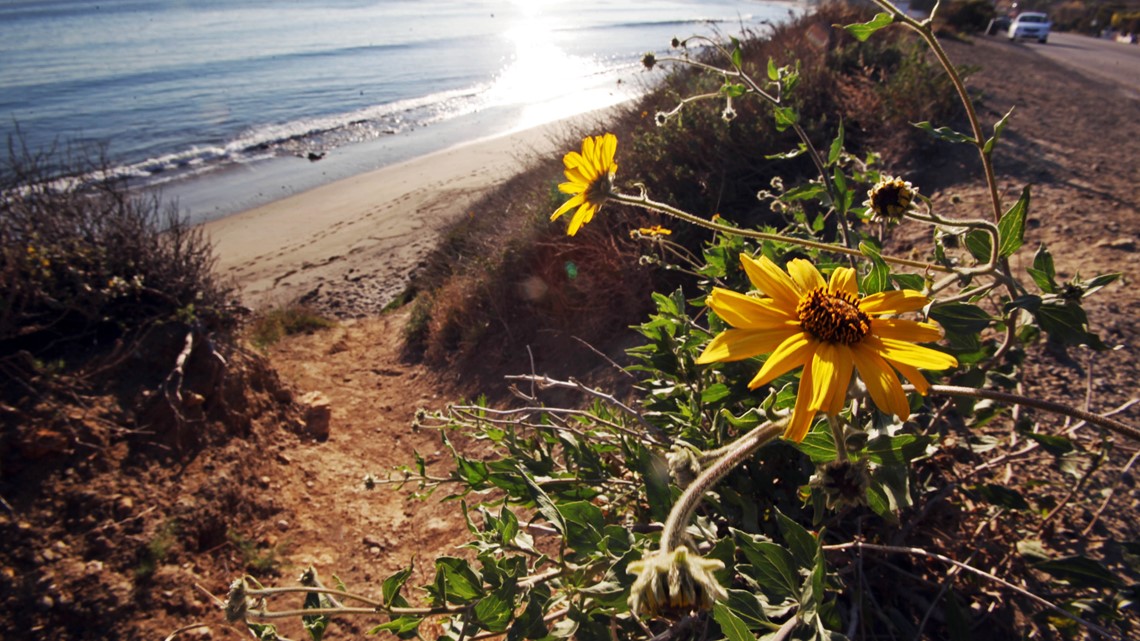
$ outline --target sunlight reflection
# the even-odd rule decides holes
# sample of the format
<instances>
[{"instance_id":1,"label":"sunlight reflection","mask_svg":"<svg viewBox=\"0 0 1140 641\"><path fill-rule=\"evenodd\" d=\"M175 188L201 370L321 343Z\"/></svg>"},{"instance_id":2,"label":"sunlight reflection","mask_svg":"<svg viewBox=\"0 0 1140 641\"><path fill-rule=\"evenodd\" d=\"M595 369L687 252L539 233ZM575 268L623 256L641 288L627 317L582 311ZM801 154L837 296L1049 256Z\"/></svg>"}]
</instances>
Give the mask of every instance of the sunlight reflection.
<instances>
[{"instance_id":1,"label":"sunlight reflection","mask_svg":"<svg viewBox=\"0 0 1140 641\"><path fill-rule=\"evenodd\" d=\"M544 2L516 1L520 13L504 35L514 46L514 55L497 77L489 97L491 104L522 107L518 128L534 126L615 104L632 96L634 92L618 84L616 76L604 73L604 67L591 59L569 55L556 45L556 23L544 15L544 9L555 3L550 0Z\"/></svg>"}]
</instances>

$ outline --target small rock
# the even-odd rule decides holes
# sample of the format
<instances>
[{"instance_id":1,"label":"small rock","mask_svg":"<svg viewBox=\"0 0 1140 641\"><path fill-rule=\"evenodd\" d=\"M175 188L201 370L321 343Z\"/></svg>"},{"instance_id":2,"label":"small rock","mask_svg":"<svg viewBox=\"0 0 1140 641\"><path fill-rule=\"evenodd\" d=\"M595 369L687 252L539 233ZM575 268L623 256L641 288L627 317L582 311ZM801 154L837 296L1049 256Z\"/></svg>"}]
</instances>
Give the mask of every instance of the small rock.
<instances>
[{"instance_id":1,"label":"small rock","mask_svg":"<svg viewBox=\"0 0 1140 641\"><path fill-rule=\"evenodd\" d=\"M283 465L289 465L292 463L292 459L286 454L282 452L278 452L276 455L276 460Z\"/></svg>"},{"instance_id":2,"label":"small rock","mask_svg":"<svg viewBox=\"0 0 1140 641\"><path fill-rule=\"evenodd\" d=\"M384 546L383 542L379 540L379 539L372 535L365 535L362 540L363 544L371 548L383 548Z\"/></svg>"},{"instance_id":3,"label":"small rock","mask_svg":"<svg viewBox=\"0 0 1140 641\"><path fill-rule=\"evenodd\" d=\"M331 409L329 397L318 391L303 394L297 401L302 407L304 412L304 424L303 429L306 434L318 440L326 440L330 432Z\"/></svg>"},{"instance_id":4,"label":"small rock","mask_svg":"<svg viewBox=\"0 0 1140 641\"><path fill-rule=\"evenodd\" d=\"M282 520L277 521L276 525L279 531L286 532L289 528L289 524L287 520L282 519Z\"/></svg>"}]
</instances>

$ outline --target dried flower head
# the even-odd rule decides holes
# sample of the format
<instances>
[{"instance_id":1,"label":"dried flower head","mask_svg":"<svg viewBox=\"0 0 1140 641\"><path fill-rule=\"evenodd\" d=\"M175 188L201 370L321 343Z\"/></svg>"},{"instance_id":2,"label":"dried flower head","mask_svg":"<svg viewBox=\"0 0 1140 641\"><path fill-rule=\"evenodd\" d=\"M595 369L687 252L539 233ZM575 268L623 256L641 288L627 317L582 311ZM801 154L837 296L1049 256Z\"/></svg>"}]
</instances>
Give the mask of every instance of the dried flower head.
<instances>
[{"instance_id":1,"label":"dried flower head","mask_svg":"<svg viewBox=\"0 0 1140 641\"><path fill-rule=\"evenodd\" d=\"M815 474L811 477L809 484L814 490L823 491L827 508L854 507L866 503L866 493L870 480L868 465L866 461L835 460L817 467Z\"/></svg>"},{"instance_id":2,"label":"dried flower head","mask_svg":"<svg viewBox=\"0 0 1140 641\"><path fill-rule=\"evenodd\" d=\"M629 573L638 575L630 592L629 603L631 612L650 615L685 615L695 610L710 610L717 600L727 599L727 592L712 573L725 567L721 561L704 558L691 552L683 545L671 551L658 550L627 566Z\"/></svg>"},{"instance_id":3,"label":"dried flower head","mask_svg":"<svg viewBox=\"0 0 1140 641\"><path fill-rule=\"evenodd\" d=\"M868 198L863 204L872 212L875 217L889 221L896 222L912 207L914 201L917 197L918 191L910 182L896 178L884 176L876 185L869 190Z\"/></svg>"},{"instance_id":4,"label":"dried flower head","mask_svg":"<svg viewBox=\"0 0 1140 641\"><path fill-rule=\"evenodd\" d=\"M650 52L645 54L642 59L642 63L644 67L648 70L652 70L655 66L657 61L654 53Z\"/></svg>"}]
</instances>

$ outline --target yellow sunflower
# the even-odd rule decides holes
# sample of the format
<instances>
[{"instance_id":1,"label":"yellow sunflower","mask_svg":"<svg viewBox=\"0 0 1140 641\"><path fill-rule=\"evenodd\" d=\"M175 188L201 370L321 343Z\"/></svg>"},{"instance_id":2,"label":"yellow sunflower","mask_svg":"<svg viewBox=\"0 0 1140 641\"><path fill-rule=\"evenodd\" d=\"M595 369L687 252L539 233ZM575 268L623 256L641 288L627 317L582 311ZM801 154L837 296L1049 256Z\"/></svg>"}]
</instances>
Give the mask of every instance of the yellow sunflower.
<instances>
[{"instance_id":1,"label":"yellow sunflower","mask_svg":"<svg viewBox=\"0 0 1140 641\"><path fill-rule=\"evenodd\" d=\"M573 236L583 224L589 222L604 203L612 191L612 181L618 165L614 161L617 142L616 136L610 133L598 136L587 137L583 140L581 153L572 150L563 157L567 181L559 185L559 191L573 196L552 214L551 221L555 220L565 213L577 207L567 230L568 235Z\"/></svg>"},{"instance_id":2,"label":"yellow sunflower","mask_svg":"<svg viewBox=\"0 0 1140 641\"><path fill-rule=\"evenodd\" d=\"M929 302L918 290L895 290L859 297L853 268L837 267L827 283L813 264L800 258L789 261L786 273L766 257L755 259L741 254L741 262L753 286L764 296L757 297L715 287L706 302L732 328L716 335L697 360L698 364L741 360L767 353L771 353L748 387L753 390L797 367L804 367L792 417L784 436L799 443L804 438L819 410L835 416L843 407L853 370L857 368L876 406L886 413L909 418L909 404L897 374L904 376L923 395L930 386L918 369L941 370L958 365L955 357L914 343L938 341L943 335L937 324L883 316L918 311Z\"/></svg>"}]
</instances>

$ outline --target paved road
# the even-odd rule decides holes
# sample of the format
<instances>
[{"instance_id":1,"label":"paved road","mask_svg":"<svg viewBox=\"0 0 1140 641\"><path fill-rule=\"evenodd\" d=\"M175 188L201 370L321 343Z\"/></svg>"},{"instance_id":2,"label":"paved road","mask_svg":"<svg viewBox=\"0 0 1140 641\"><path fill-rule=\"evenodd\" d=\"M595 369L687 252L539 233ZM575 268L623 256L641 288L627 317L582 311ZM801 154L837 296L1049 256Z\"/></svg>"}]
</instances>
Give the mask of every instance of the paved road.
<instances>
[{"instance_id":1,"label":"paved road","mask_svg":"<svg viewBox=\"0 0 1140 641\"><path fill-rule=\"evenodd\" d=\"M1050 34L1047 44L1025 41L1010 44L1010 46L1028 46L1041 55L1092 78L1112 81L1120 85L1124 93L1134 99L1140 100L1140 45L1121 43L1068 33L1055 32Z\"/></svg>"}]
</instances>

